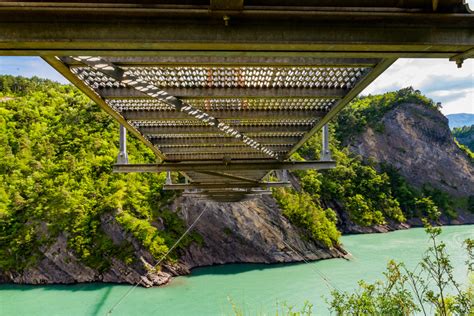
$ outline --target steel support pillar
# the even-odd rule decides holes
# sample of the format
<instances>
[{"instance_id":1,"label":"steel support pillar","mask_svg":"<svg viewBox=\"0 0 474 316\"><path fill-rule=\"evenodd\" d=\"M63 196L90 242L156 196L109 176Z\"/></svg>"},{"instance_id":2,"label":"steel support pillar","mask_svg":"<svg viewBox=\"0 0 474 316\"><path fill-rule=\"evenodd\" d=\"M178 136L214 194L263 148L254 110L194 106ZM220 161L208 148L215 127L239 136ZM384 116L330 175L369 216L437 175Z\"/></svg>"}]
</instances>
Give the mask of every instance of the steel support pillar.
<instances>
[{"instance_id":1,"label":"steel support pillar","mask_svg":"<svg viewBox=\"0 0 474 316\"><path fill-rule=\"evenodd\" d=\"M171 172L168 171L166 175L166 179L165 184L168 185L172 185Z\"/></svg>"},{"instance_id":2,"label":"steel support pillar","mask_svg":"<svg viewBox=\"0 0 474 316\"><path fill-rule=\"evenodd\" d=\"M126 134L127 132L124 126L122 125L120 125L120 150L117 159L117 164L128 164L128 157L126 145Z\"/></svg>"},{"instance_id":3,"label":"steel support pillar","mask_svg":"<svg viewBox=\"0 0 474 316\"><path fill-rule=\"evenodd\" d=\"M275 170L278 179L283 182L288 182L288 170L286 169L282 169L280 170Z\"/></svg>"},{"instance_id":4,"label":"steel support pillar","mask_svg":"<svg viewBox=\"0 0 474 316\"><path fill-rule=\"evenodd\" d=\"M325 161L331 161L331 153L329 147L329 131L328 126L329 125L325 124L322 129L322 148L320 160Z\"/></svg>"}]
</instances>

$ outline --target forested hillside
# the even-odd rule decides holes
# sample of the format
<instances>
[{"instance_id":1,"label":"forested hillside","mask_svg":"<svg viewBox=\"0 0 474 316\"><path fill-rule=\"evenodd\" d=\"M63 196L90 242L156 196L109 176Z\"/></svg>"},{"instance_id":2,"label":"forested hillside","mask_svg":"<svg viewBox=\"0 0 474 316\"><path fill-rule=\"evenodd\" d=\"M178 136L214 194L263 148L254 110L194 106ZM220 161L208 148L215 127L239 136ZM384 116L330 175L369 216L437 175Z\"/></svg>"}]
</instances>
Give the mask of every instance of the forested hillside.
<instances>
[{"instance_id":1,"label":"forested hillside","mask_svg":"<svg viewBox=\"0 0 474 316\"><path fill-rule=\"evenodd\" d=\"M176 216L163 208L173 196L161 189L164 182L164 174L131 174L127 175L111 173L117 152L117 141L118 125L107 115L75 88L36 78L28 79L1 75L0 80L0 270L19 270L36 262L39 256L39 248L54 241L59 234L67 234L67 244L85 264L98 269L108 269L110 258L116 256L126 261L135 261L129 244L114 245L109 237L104 234L100 227L100 215L109 212L116 214L118 221L157 256L167 251L167 247L183 229L183 224ZM154 162L154 154L134 139L130 138L129 151L131 162ZM160 216L165 219L165 224L172 223L166 231L159 232L149 221Z\"/></svg>"},{"instance_id":2,"label":"forested hillside","mask_svg":"<svg viewBox=\"0 0 474 316\"><path fill-rule=\"evenodd\" d=\"M474 125L470 125L472 126L466 126L455 128L452 131L453 135L460 144L465 146L472 152L474 152Z\"/></svg>"},{"instance_id":3,"label":"forested hillside","mask_svg":"<svg viewBox=\"0 0 474 316\"><path fill-rule=\"evenodd\" d=\"M56 241L59 235L67 239L67 247L83 264L99 271L107 271L115 259L129 266L138 260L136 250L128 238L118 242L104 231L104 215L111 216L126 232L155 258L160 257L185 229L185 221L168 207L178 197L162 189L165 174L116 174L111 171L118 152L118 124L73 87L35 78L29 79L0 75L0 271L21 271L36 264L43 256L44 249ZM347 147L353 137L370 125L383 134L383 127L378 125L383 114L402 103L416 102L436 112L437 105L411 88L379 96L372 96L355 100L330 128L337 137L331 139L331 149L338 166L334 169L321 172L311 171L294 172L302 188L274 190L273 195L283 214L292 224L300 228L305 240L311 240L324 249L338 247L340 234L348 222L361 226L368 226L404 222L410 218L428 217L435 221L441 213L448 218L456 218L458 209L473 212L474 197L455 198L433 187L415 188L392 166L379 164L352 154ZM154 154L134 138L129 136L129 156L132 163L154 163ZM320 135L315 135L299 151L293 159L319 159ZM180 244L181 249L173 253L171 261L177 259L189 245L193 244L196 253L204 243L214 244L208 239L204 241L198 233L194 233ZM241 203L231 206L208 201L217 209L241 207ZM275 203L263 200L262 212ZM233 232L225 227L224 236L232 238ZM214 227L219 227L220 223L203 223ZM219 260L205 263L226 262L226 257Z\"/></svg>"},{"instance_id":4,"label":"forested hillside","mask_svg":"<svg viewBox=\"0 0 474 316\"><path fill-rule=\"evenodd\" d=\"M313 232L318 231L317 225L322 226L324 221L307 220L310 218L318 218L314 213L323 208L327 218L335 219L334 210L327 206L337 208L339 226L348 226L343 221L350 221L361 226L384 224L388 222L399 223L414 218L427 217L436 221L441 215L448 220L457 218L457 210L474 214L474 196L467 195L455 197L428 183L416 186L403 177L395 166L375 161L369 157L363 157L353 154L349 149L349 145L366 130L370 128L380 135L386 133L383 118L386 114L402 105L415 104L430 113L441 116L438 105L411 87L398 91L355 99L348 107L339 114L331 129L336 138L332 138L331 149L338 166L334 169L322 172L309 171L297 172L304 192L295 192L275 195L283 209L300 224L307 221L306 226ZM299 151L299 155L307 159L318 159L321 140L319 134L305 144ZM435 139L429 139L435 143L438 131L430 129L426 132ZM406 162L413 159L413 155L400 149ZM390 140L394 143L398 135L390 135ZM448 128L446 124L435 129ZM430 170L421 171L429 175ZM473 182L467 184L472 189ZM473 167L472 162L470 166L472 174ZM466 152L466 157L473 154ZM333 232L330 236L336 236ZM451 136L449 141L453 142ZM283 192L288 190L278 190Z\"/></svg>"}]
</instances>

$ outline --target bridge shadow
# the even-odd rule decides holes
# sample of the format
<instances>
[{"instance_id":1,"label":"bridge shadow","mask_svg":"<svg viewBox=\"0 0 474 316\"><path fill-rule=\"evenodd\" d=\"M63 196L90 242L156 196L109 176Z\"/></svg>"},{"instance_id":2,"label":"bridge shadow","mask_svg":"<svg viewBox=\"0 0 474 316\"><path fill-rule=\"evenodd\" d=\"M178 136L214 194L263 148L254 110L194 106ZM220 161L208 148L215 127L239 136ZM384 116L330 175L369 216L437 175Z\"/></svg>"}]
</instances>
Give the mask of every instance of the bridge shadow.
<instances>
[{"instance_id":1,"label":"bridge shadow","mask_svg":"<svg viewBox=\"0 0 474 316\"><path fill-rule=\"evenodd\" d=\"M105 311L100 312L102 311L101 310L110 295L112 288L111 286L108 286L106 290L103 294L101 298L95 305L94 311L93 311L91 315L97 316L98 315L102 315L106 314Z\"/></svg>"},{"instance_id":2,"label":"bridge shadow","mask_svg":"<svg viewBox=\"0 0 474 316\"><path fill-rule=\"evenodd\" d=\"M192 269L191 274L188 276L189 278L206 275L232 275L249 272L255 271L259 271L273 269L283 269L299 265L304 265L304 262L293 262L291 263L275 263L271 264L251 263L238 263L217 265L200 267Z\"/></svg>"},{"instance_id":3,"label":"bridge shadow","mask_svg":"<svg viewBox=\"0 0 474 316\"><path fill-rule=\"evenodd\" d=\"M97 291L100 298L88 300L86 304L90 306L94 309L90 313L90 315L103 315L107 313L103 309L110 296L113 289L118 286L122 286L120 284L104 283L67 284L36 285L15 284L9 283L0 284L0 292L3 290L11 290L23 292L42 290L43 291L60 291L77 293L78 292L88 292ZM123 285L124 287L128 287L130 285Z\"/></svg>"}]
</instances>

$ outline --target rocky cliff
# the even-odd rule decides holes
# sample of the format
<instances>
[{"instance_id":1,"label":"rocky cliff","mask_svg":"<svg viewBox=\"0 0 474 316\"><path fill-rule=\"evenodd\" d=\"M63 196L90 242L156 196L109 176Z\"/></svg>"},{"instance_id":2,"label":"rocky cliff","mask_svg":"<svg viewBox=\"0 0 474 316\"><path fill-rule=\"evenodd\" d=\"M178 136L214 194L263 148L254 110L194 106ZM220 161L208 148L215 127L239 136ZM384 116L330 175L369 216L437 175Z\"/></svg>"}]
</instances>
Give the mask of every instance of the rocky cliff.
<instances>
[{"instance_id":1,"label":"rocky cliff","mask_svg":"<svg viewBox=\"0 0 474 316\"><path fill-rule=\"evenodd\" d=\"M66 284L89 282L127 283L132 284L139 282L146 287L165 284L170 280L172 276L189 273L189 271L186 266L178 264L164 264L159 272L153 270L155 260L148 251L143 248L135 239L128 235L116 221L113 215L107 214L102 217L101 228L112 240L115 244L119 244L126 240L132 244L134 249L134 254L137 259L134 263L128 265L116 258L111 258L111 267L105 271L100 271L90 268L79 260L74 252L69 249L67 245L67 236L61 233L57 238L55 242L47 246L43 246L40 251L43 258L35 265L26 269L21 272L0 272L0 282L16 283L21 284L49 284L53 283Z\"/></svg>"},{"instance_id":2,"label":"rocky cliff","mask_svg":"<svg viewBox=\"0 0 474 316\"><path fill-rule=\"evenodd\" d=\"M303 232L294 226L283 216L274 199L268 196L242 202L232 203L221 203L205 200L199 200L182 197L175 201L175 208L179 208L179 213L189 225L203 209L204 213L194 229L205 239L202 247L195 244L188 248L180 259L189 268L216 264L231 263L272 263L302 261L302 254L308 260L314 260L331 258L344 256L345 252L341 249L329 249L318 243L302 239Z\"/></svg>"},{"instance_id":3,"label":"rocky cliff","mask_svg":"<svg viewBox=\"0 0 474 316\"><path fill-rule=\"evenodd\" d=\"M463 197L474 195L474 167L467 156L455 143L450 131L447 119L439 112L418 104L401 104L385 114L380 122L382 127L377 129L369 127L361 134L356 137L348 145L351 151L364 157L370 159L393 166L407 179L409 183L418 187L428 184L454 196Z\"/></svg>"},{"instance_id":4,"label":"rocky cliff","mask_svg":"<svg viewBox=\"0 0 474 316\"><path fill-rule=\"evenodd\" d=\"M268 196L236 203L219 203L207 200L182 197L175 200L172 207L189 226L204 209L203 214L193 230L203 237L203 244L193 243L181 253L179 262L162 266L161 271L153 271L156 260L132 237L124 231L111 214L102 216L101 228L117 245L126 240L133 245L134 255L137 259L133 264L128 265L116 258L112 259L111 267L105 271L97 271L81 263L72 251L68 249L65 235L61 234L54 243L41 249L43 257L35 266L28 268L21 273L0 273L0 282L10 282L24 284L34 284L91 282L134 283L140 282L144 286L162 285L168 282L172 276L188 274L191 268L224 263L269 263L302 261L304 259L313 260L342 257L346 254L343 249L328 249L317 243L303 239L303 232L291 225L281 213L273 198Z\"/></svg>"}]
</instances>

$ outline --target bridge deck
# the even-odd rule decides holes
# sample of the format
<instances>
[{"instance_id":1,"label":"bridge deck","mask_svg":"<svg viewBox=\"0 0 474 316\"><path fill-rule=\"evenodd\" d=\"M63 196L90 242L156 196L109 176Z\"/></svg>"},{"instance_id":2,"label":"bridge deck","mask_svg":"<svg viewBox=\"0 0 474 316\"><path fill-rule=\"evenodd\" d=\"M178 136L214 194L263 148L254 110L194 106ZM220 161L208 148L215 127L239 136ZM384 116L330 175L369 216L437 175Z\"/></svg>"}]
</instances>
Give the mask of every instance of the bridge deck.
<instances>
[{"instance_id":1,"label":"bridge deck","mask_svg":"<svg viewBox=\"0 0 474 316\"><path fill-rule=\"evenodd\" d=\"M120 121L149 145L161 159L163 163L183 162L238 161L285 161L308 138L318 130L349 101L392 63L394 59L360 58L328 58L268 59L245 57L226 58L216 63L207 57L202 60L194 56L183 56L166 60L162 58L102 57L101 61L128 75L143 79L147 84L169 93L174 91L182 105L193 107L188 113L174 104L146 93L102 71L89 62L81 62L75 57L45 58L49 62ZM203 189L207 195L220 200L235 200L255 195L255 189L276 186L287 186L288 182L270 183L262 181L272 169L215 171L209 170L183 171L190 184L182 185L167 185L168 189ZM233 134L202 118L207 115L237 132ZM253 142L244 142L244 136Z\"/></svg>"},{"instance_id":2,"label":"bridge deck","mask_svg":"<svg viewBox=\"0 0 474 316\"><path fill-rule=\"evenodd\" d=\"M243 0L97 1L18 1L2 0L0 4L0 55L40 55L132 133L153 150L162 163L161 167L117 166L118 171L157 170L166 165L184 174L189 183L166 186L171 189L198 189L217 200L235 200L267 192L259 188L289 185L286 181L271 183L263 181L271 170L279 169L300 146L334 117L350 101L399 57L447 57L459 64L474 54L474 17L462 0L363 0L314 1L306 0ZM330 167L330 163L322 162L317 168Z\"/></svg>"}]
</instances>

